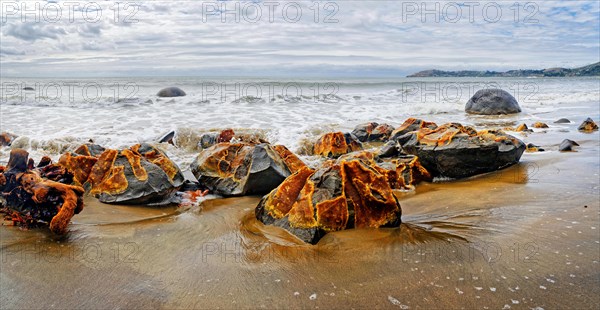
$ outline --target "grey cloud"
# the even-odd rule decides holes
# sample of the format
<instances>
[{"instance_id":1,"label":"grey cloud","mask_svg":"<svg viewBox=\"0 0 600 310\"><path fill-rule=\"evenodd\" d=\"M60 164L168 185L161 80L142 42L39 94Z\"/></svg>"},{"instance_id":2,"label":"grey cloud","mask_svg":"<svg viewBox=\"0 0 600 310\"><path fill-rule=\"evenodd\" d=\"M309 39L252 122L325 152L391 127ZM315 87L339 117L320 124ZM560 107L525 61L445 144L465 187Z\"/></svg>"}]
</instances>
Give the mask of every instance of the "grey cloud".
<instances>
[{"instance_id":1,"label":"grey cloud","mask_svg":"<svg viewBox=\"0 0 600 310\"><path fill-rule=\"evenodd\" d=\"M83 50L90 51L98 51L102 50L102 48L97 42L93 41L88 41L90 42L83 42L82 46Z\"/></svg>"},{"instance_id":2,"label":"grey cloud","mask_svg":"<svg viewBox=\"0 0 600 310\"><path fill-rule=\"evenodd\" d=\"M566 5L556 1L538 2L540 9L538 24L513 23L512 18L496 23L470 23L466 18L455 24L424 22L417 16L404 23L399 12L400 4L389 1L362 2L354 1L339 2L338 23L314 23L309 16L300 23L287 23L278 18L275 23L221 23L217 16L203 23L201 2L181 2L146 2L141 4L136 23L116 23L110 17L93 24L73 23L26 25L11 20L3 27L2 48L11 47L13 52L26 51L26 55L3 54L3 66L13 71L24 66L53 73L74 72L78 74L110 70L137 73L164 74L176 74L188 72L210 72L223 73L250 72L267 75L279 72L295 73L314 70L320 72L379 72L383 74L403 72L407 67L397 68L398 64L409 64L412 71L436 67L451 70L458 68L489 69L501 70L519 68L533 68L555 66L567 60L577 66L598 61L600 46L597 39L600 34L598 3L591 1L592 9L581 11L581 4L569 4L569 10L578 12L575 20L562 10L551 16L545 15L553 5ZM59 40L45 40L43 44L29 44L42 38ZM51 59L62 59L59 63ZM313 13L307 9L305 14Z\"/></svg>"},{"instance_id":3,"label":"grey cloud","mask_svg":"<svg viewBox=\"0 0 600 310\"><path fill-rule=\"evenodd\" d=\"M23 51L8 47L4 47L0 46L0 55L23 55L27 54Z\"/></svg>"},{"instance_id":4,"label":"grey cloud","mask_svg":"<svg viewBox=\"0 0 600 310\"><path fill-rule=\"evenodd\" d=\"M80 36L87 37L99 37L101 34L104 27L102 24L98 23L93 24L89 23L84 24L77 27L77 32L78 32Z\"/></svg>"},{"instance_id":5,"label":"grey cloud","mask_svg":"<svg viewBox=\"0 0 600 310\"><path fill-rule=\"evenodd\" d=\"M31 42L35 42L37 40L48 38L57 40L61 35L65 35L67 34L64 28L52 25L46 25L39 23L20 23L18 24L10 24L5 28L4 35L11 36L23 40Z\"/></svg>"}]
</instances>

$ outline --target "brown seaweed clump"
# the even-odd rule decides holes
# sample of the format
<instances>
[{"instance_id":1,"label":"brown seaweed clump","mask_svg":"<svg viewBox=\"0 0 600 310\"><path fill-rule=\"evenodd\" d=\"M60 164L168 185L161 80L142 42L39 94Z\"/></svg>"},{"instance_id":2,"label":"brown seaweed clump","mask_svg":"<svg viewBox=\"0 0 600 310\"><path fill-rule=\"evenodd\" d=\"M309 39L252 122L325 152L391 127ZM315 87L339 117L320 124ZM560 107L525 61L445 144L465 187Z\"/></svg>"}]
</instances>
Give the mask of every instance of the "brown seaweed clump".
<instances>
[{"instance_id":1,"label":"brown seaweed clump","mask_svg":"<svg viewBox=\"0 0 600 310\"><path fill-rule=\"evenodd\" d=\"M63 234L67 232L67 227L72 217L83 209L83 200L84 188L67 184L72 182L73 176L65 169L59 165L49 163L48 159L42 160L38 168L30 169L31 163L28 152L21 149L13 149L7 167L0 168L0 190L2 197L2 204L12 212L12 219L26 226L42 224L49 225L50 230L57 234ZM43 162L49 164L43 166Z\"/></svg>"}]
</instances>

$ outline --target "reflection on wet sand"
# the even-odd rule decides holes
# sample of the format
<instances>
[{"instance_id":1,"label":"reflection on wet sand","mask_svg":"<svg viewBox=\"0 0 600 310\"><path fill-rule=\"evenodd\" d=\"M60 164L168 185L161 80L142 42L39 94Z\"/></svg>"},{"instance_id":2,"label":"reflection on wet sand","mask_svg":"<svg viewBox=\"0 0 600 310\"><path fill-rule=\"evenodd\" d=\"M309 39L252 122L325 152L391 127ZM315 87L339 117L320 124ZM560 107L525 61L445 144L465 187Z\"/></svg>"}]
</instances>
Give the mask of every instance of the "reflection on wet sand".
<instances>
[{"instance_id":1,"label":"reflection on wet sand","mask_svg":"<svg viewBox=\"0 0 600 310\"><path fill-rule=\"evenodd\" d=\"M463 180L419 184L414 192L396 192L403 209L403 225L394 229L354 229L327 234L317 245L307 245L281 228L263 225L254 218L254 209L261 197L208 199L199 206L186 209L104 205L88 197L85 211L75 217L68 235L59 239L44 229L23 230L13 227L0 227L2 261L0 305L4 308L254 308L392 308L454 308L458 305L468 308L550 308L554 307L593 308L600 302L599 251L598 225L599 221L597 141L583 139L581 151L566 155L556 152L525 154L521 163L501 171Z\"/></svg>"}]
</instances>

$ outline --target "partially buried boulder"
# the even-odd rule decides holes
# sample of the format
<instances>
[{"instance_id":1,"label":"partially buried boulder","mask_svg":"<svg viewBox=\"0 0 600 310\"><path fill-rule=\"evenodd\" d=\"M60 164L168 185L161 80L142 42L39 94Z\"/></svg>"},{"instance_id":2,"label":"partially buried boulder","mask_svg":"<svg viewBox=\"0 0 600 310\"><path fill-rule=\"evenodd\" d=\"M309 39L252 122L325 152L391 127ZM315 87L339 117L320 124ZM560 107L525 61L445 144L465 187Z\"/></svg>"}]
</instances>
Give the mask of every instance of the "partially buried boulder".
<instances>
[{"instance_id":1,"label":"partially buried boulder","mask_svg":"<svg viewBox=\"0 0 600 310\"><path fill-rule=\"evenodd\" d=\"M425 128L415 132L409 133L397 139L404 153L416 155L427 170L434 176L440 176L454 178L461 178L498 170L517 163L527 147L522 141L499 130L486 130L478 132L473 128L456 123L448 123L433 130Z\"/></svg>"},{"instance_id":2,"label":"partially buried boulder","mask_svg":"<svg viewBox=\"0 0 600 310\"><path fill-rule=\"evenodd\" d=\"M345 154L362 149L362 145L355 136L349 133L333 132L322 135L313 146L313 155L320 155L325 157L336 158L344 154Z\"/></svg>"},{"instance_id":3,"label":"partially buried boulder","mask_svg":"<svg viewBox=\"0 0 600 310\"><path fill-rule=\"evenodd\" d=\"M326 233L352 228L398 227L401 222L401 206L393 194L386 176L359 159L347 159L329 166L325 166L315 171L305 168L301 169L289 177L279 186L261 200L255 210L255 215L258 220L267 225L274 225L285 229L306 243L316 244Z\"/></svg>"},{"instance_id":4,"label":"partially buried boulder","mask_svg":"<svg viewBox=\"0 0 600 310\"><path fill-rule=\"evenodd\" d=\"M516 99L509 93L501 89L483 89L476 92L470 99L465 106L465 110L467 113L487 115L512 114L521 112L521 109Z\"/></svg>"},{"instance_id":5,"label":"partially buried boulder","mask_svg":"<svg viewBox=\"0 0 600 310\"><path fill-rule=\"evenodd\" d=\"M266 143L257 144L243 143L233 143L223 142L202 150L191 165L191 170L201 185L205 186L216 193L225 196L234 196L266 194L283 182L290 174L290 169L284 160L272 146Z\"/></svg>"},{"instance_id":6,"label":"partially buried boulder","mask_svg":"<svg viewBox=\"0 0 600 310\"><path fill-rule=\"evenodd\" d=\"M532 143L528 143L527 145L526 143L526 152L531 153L540 152L544 152L545 150L539 146Z\"/></svg>"},{"instance_id":7,"label":"partially buried boulder","mask_svg":"<svg viewBox=\"0 0 600 310\"><path fill-rule=\"evenodd\" d=\"M515 131L520 132L532 132L532 130L528 128L526 124L524 123L522 123L522 124L518 126L515 130Z\"/></svg>"},{"instance_id":8,"label":"partially buried boulder","mask_svg":"<svg viewBox=\"0 0 600 310\"><path fill-rule=\"evenodd\" d=\"M83 197L84 189L78 186L68 185L72 180L72 175L62 167L50 164L47 159L40 162L37 169L29 169L31 159L27 159L29 155L25 150L14 148L11 152L7 168L0 166L0 203L13 212L12 220L27 226L40 224L48 225L51 231L57 234L63 234L67 232L67 226L74 215L80 213L83 208Z\"/></svg>"},{"instance_id":9,"label":"partially buried boulder","mask_svg":"<svg viewBox=\"0 0 600 310\"><path fill-rule=\"evenodd\" d=\"M159 91L157 94L158 97L173 97L186 96L186 94L184 91L177 87L167 87L169 88L165 88Z\"/></svg>"},{"instance_id":10,"label":"partially buried boulder","mask_svg":"<svg viewBox=\"0 0 600 310\"><path fill-rule=\"evenodd\" d=\"M529 129L525 123L522 123L515 128L511 127L505 127L504 130L508 131L525 132L533 132L533 130Z\"/></svg>"},{"instance_id":11,"label":"partially buried boulder","mask_svg":"<svg viewBox=\"0 0 600 310\"><path fill-rule=\"evenodd\" d=\"M175 163L170 160L165 153L151 145L144 143L121 150L107 149L98 154L101 147L93 145L86 145L78 148L77 153L67 153L60 157L59 163L74 174L74 183L83 185L90 193L98 198L102 203L129 204L145 204L158 203L167 199L184 183L183 175Z\"/></svg>"},{"instance_id":12,"label":"partially buried boulder","mask_svg":"<svg viewBox=\"0 0 600 310\"><path fill-rule=\"evenodd\" d=\"M173 145L174 145L174 140L176 132L174 131L169 131L169 132L164 134L160 136L157 140L158 143L167 143Z\"/></svg>"},{"instance_id":13,"label":"partially buried boulder","mask_svg":"<svg viewBox=\"0 0 600 310\"><path fill-rule=\"evenodd\" d=\"M579 131L584 132L588 132L588 133L599 130L598 129L598 125L590 118L588 118L582 122L578 128Z\"/></svg>"},{"instance_id":14,"label":"partially buried boulder","mask_svg":"<svg viewBox=\"0 0 600 310\"><path fill-rule=\"evenodd\" d=\"M559 151L562 152L568 152L575 151L574 148L575 146L579 146L580 145L576 142L572 140L568 139L564 139L559 146Z\"/></svg>"},{"instance_id":15,"label":"partially buried boulder","mask_svg":"<svg viewBox=\"0 0 600 310\"><path fill-rule=\"evenodd\" d=\"M369 122L371 123L366 123L356 126L352 132L353 135L361 142L384 141L388 140L391 134L394 129L391 125L385 124L379 124L375 122Z\"/></svg>"}]
</instances>

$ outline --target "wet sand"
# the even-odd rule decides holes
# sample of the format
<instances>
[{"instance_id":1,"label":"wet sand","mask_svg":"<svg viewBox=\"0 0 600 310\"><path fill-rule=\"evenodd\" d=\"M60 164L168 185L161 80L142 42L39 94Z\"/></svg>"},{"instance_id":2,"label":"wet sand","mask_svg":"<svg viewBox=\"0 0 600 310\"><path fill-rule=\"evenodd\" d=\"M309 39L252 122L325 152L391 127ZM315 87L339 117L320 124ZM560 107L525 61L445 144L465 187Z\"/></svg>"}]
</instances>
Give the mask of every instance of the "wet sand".
<instances>
[{"instance_id":1,"label":"wet sand","mask_svg":"<svg viewBox=\"0 0 600 310\"><path fill-rule=\"evenodd\" d=\"M261 197L252 197L206 200L200 206L187 209L103 205L89 197L84 211L73 218L69 234L62 238L55 237L46 229L23 230L15 227L0 226L1 257L0 308L277 308L468 308L511 309L596 308L600 302L600 222L599 181L600 169L598 132L585 134L572 130L578 124L571 124L567 130L554 129L545 134L540 130L522 139L545 147L546 152L524 154L519 164L501 171L465 180L419 184L414 192L397 192L403 211L403 225L396 229L350 230L328 234L316 246L306 245L280 228L264 226L254 218L254 208ZM564 137L581 143L578 152L561 153L556 150Z\"/></svg>"}]
</instances>

